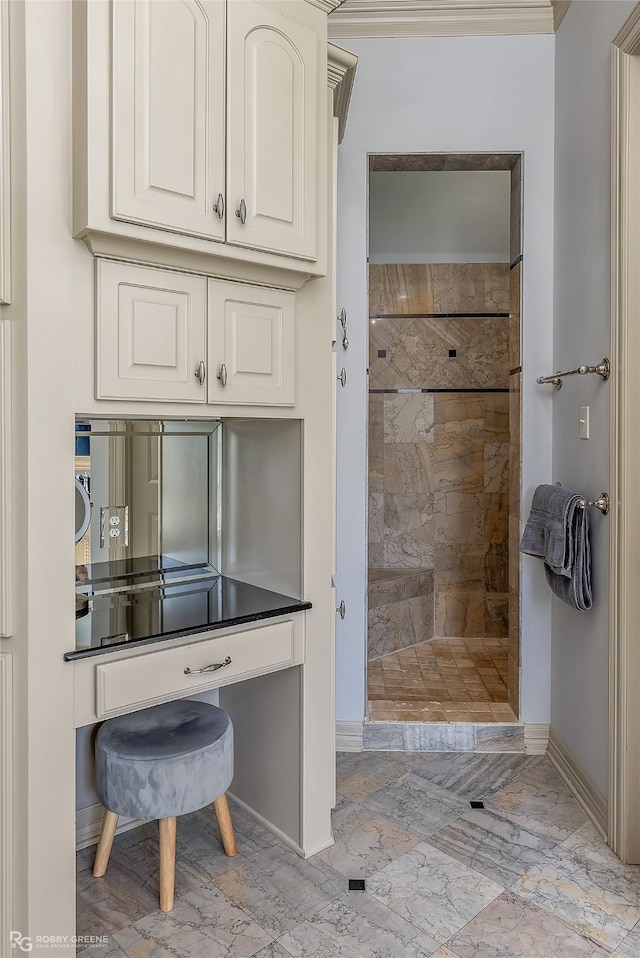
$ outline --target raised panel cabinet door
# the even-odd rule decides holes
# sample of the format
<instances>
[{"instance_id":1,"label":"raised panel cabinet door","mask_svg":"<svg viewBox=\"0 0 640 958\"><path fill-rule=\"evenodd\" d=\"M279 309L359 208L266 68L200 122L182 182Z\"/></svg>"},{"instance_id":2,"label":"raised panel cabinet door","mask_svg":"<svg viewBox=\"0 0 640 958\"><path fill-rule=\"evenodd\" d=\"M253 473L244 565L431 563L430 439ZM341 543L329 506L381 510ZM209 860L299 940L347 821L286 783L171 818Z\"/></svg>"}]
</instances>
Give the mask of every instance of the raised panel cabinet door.
<instances>
[{"instance_id":1,"label":"raised panel cabinet door","mask_svg":"<svg viewBox=\"0 0 640 958\"><path fill-rule=\"evenodd\" d=\"M205 402L205 390L202 382L205 358L206 314L206 278L157 269L98 259L96 267L97 306L96 315L96 398L166 401Z\"/></svg>"},{"instance_id":2,"label":"raised panel cabinet door","mask_svg":"<svg viewBox=\"0 0 640 958\"><path fill-rule=\"evenodd\" d=\"M224 194L225 170L224 73L225 4L219 0L117 0L113 1L112 100L112 218L212 239L224 240L224 220L219 215L218 194Z\"/></svg>"},{"instance_id":3,"label":"raised panel cabinet door","mask_svg":"<svg viewBox=\"0 0 640 958\"><path fill-rule=\"evenodd\" d=\"M318 34L312 22L317 11L305 4L294 5L298 13L308 13L310 24L306 25L253 0L233 0L228 9L227 52L227 141L228 201L227 240L232 243L313 260L316 256L316 224L318 88Z\"/></svg>"},{"instance_id":4,"label":"raised panel cabinet door","mask_svg":"<svg viewBox=\"0 0 640 958\"><path fill-rule=\"evenodd\" d=\"M208 401L214 403L294 405L294 294L286 291L261 288L237 283L209 280L209 378Z\"/></svg>"}]
</instances>

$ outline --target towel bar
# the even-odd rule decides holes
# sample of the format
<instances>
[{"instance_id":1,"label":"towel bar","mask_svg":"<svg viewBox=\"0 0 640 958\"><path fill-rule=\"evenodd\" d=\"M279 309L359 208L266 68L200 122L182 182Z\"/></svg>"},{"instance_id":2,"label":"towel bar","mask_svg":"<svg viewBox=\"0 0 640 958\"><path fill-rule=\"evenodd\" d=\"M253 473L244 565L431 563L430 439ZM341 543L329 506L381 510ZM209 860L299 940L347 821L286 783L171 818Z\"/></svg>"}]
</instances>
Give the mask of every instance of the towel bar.
<instances>
[{"instance_id":1,"label":"towel bar","mask_svg":"<svg viewBox=\"0 0 640 958\"><path fill-rule=\"evenodd\" d=\"M559 372L547 377L537 377L537 384L544 384L548 383L552 384L559 390L562 386L562 378L574 375L584 375L594 373L598 375L605 381L609 378L610 372L610 363L608 358L604 358L601 362L595 365L581 365L574 369L563 372Z\"/></svg>"},{"instance_id":2,"label":"towel bar","mask_svg":"<svg viewBox=\"0 0 640 958\"><path fill-rule=\"evenodd\" d=\"M583 509L592 507L598 509L604 515L608 515L610 504L610 500L608 495L605 491L597 500L587 500L583 499L578 505Z\"/></svg>"},{"instance_id":3,"label":"towel bar","mask_svg":"<svg viewBox=\"0 0 640 958\"><path fill-rule=\"evenodd\" d=\"M610 496L604 491L599 498L595 500L582 499L582 501L578 503L579 508L585 509L593 507L598 509L604 515L608 514L610 506ZM556 481L555 485L561 487L562 485L561 481Z\"/></svg>"}]
</instances>

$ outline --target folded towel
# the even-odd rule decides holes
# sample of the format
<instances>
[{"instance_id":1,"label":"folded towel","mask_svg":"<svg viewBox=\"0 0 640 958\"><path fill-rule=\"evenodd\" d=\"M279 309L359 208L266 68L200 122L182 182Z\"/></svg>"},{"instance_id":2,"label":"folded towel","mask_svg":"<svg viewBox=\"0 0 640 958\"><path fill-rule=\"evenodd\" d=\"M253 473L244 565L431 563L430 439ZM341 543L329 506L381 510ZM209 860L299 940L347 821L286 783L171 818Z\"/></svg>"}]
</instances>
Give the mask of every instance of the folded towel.
<instances>
[{"instance_id":1,"label":"folded towel","mask_svg":"<svg viewBox=\"0 0 640 958\"><path fill-rule=\"evenodd\" d=\"M576 609L584 611L592 608L591 572L588 518L588 510L581 507L583 496L564 488L550 485L540 485L534 492L530 515L525 527L520 546L522 552L544 559L546 578L553 592L560 598Z\"/></svg>"}]
</instances>

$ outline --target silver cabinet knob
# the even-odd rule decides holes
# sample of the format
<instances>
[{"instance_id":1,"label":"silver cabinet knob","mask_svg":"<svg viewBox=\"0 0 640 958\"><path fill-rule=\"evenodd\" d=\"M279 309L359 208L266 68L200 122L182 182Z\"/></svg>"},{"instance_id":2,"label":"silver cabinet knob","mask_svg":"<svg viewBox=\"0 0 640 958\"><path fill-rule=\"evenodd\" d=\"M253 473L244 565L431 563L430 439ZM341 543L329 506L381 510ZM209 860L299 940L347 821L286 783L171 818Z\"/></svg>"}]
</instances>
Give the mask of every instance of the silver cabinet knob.
<instances>
[{"instance_id":1,"label":"silver cabinet knob","mask_svg":"<svg viewBox=\"0 0 640 958\"><path fill-rule=\"evenodd\" d=\"M204 385L205 380L206 376L206 367L204 361L200 361L195 371L195 377L199 380L200 385Z\"/></svg>"},{"instance_id":2,"label":"silver cabinet knob","mask_svg":"<svg viewBox=\"0 0 640 958\"><path fill-rule=\"evenodd\" d=\"M228 379L227 369L224 363L221 366L216 378L220 381L222 388L226 387Z\"/></svg>"},{"instance_id":3,"label":"silver cabinet knob","mask_svg":"<svg viewBox=\"0 0 640 958\"><path fill-rule=\"evenodd\" d=\"M347 377L346 369L343 366L340 373L337 378L340 383L341 383L342 387L346 387Z\"/></svg>"},{"instance_id":4,"label":"silver cabinet knob","mask_svg":"<svg viewBox=\"0 0 640 958\"><path fill-rule=\"evenodd\" d=\"M336 608L336 612L340 615L341 620L344 620L346 613L346 606L344 600L341 600L340 605Z\"/></svg>"},{"instance_id":5,"label":"silver cabinet knob","mask_svg":"<svg viewBox=\"0 0 640 958\"><path fill-rule=\"evenodd\" d=\"M246 223L246 214L247 212L246 207L246 203L244 199L241 199L239 208L235 212L236 217L238 217L243 225Z\"/></svg>"},{"instance_id":6,"label":"silver cabinet knob","mask_svg":"<svg viewBox=\"0 0 640 958\"><path fill-rule=\"evenodd\" d=\"M217 202L213 206L213 211L218 214L219 219L223 220L225 206L223 194L219 193L218 195Z\"/></svg>"},{"instance_id":7,"label":"silver cabinet knob","mask_svg":"<svg viewBox=\"0 0 640 958\"><path fill-rule=\"evenodd\" d=\"M207 673L211 673L227 666L232 663L231 657L227 656L222 663L215 663L202 668L193 670L188 667L184 669L184 675L193 675Z\"/></svg>"}]
</instances>

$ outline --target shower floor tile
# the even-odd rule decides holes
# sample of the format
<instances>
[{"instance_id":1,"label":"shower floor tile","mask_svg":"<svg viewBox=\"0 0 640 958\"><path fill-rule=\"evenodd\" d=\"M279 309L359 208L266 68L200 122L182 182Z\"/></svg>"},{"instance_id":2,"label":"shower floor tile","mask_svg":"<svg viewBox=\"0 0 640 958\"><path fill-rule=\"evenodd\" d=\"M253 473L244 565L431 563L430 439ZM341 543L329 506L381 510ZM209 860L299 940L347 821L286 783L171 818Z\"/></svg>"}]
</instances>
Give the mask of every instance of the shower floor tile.
<instances>
[{"instance_id":1,"label":"shower floor tile","mask_svg":"<svg viewBox=\"0 0 640 958\"><path fill-rule=\"evenodd\" d=\"M447 638L434 639L372 660L368 663L368 679L369 719L374 721L461 722L515 722L517 718L507 703L507 672L508 638Z\"/></svg>"}]
</instances>

